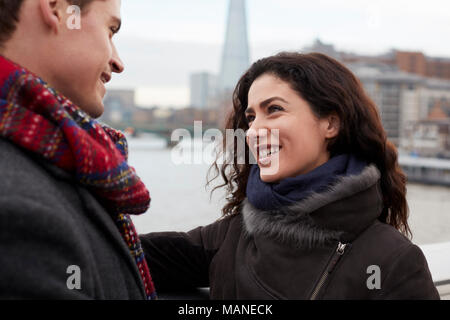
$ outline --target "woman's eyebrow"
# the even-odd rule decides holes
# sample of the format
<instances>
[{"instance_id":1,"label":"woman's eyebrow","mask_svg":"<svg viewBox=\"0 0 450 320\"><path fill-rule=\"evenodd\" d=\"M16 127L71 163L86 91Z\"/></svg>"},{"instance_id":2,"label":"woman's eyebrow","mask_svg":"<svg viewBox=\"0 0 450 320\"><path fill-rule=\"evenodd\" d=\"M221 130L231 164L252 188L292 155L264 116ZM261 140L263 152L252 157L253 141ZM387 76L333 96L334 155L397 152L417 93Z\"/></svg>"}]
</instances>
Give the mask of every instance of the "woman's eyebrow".
<instances>
[{"instance_id":1,"label":"woman's eyebrow","mask_svg":"<svg viewBox=\"0 0 450 320\"><path fill-rule=\"evenodd\" d=\"M280 97L273 97L271 98L270 98L260 103L260 107L263 108L270 104L272 102L276 100L283 101L281 102L288 103L287 101Z\"/></svg>"}]
</instances>

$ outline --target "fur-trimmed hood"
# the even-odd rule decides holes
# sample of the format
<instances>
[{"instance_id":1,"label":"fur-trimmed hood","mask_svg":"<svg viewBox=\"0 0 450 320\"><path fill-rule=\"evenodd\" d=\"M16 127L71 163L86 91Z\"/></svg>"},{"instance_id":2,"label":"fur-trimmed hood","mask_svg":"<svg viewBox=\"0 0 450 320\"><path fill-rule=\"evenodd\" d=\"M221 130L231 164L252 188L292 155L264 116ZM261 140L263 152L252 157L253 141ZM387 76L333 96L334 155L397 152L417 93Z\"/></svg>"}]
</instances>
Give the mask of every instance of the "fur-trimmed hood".
<instances>
[{"instance_id":1,"label":"fur-trimmed hood","mask_svg":"<svg viewBox=\"0 0 450 320\"><path fill-rule=\"evenodd\" d=\"M246 198L243 203L242 211L245 229L252 236L263 235L293 246L310 248L338 241L350 242L376 219L380 216L383 207L382 198L379 185L380 173L375 165L368 165L359 175L345 176L341 178L324 192L312 194L306 198L291 205L272 210L262 210L255 208Z\"/></svg>"}]
</instances>

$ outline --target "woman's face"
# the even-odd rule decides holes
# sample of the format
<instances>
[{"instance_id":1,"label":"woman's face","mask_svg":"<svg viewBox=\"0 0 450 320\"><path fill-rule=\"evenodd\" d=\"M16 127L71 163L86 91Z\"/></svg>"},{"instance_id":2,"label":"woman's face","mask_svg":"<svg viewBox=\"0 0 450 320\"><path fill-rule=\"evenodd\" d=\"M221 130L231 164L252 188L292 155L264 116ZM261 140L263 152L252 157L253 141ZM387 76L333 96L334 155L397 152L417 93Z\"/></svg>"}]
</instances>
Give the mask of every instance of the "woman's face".
<instances>
[{"instance_id":1,"label":"woman's face","mask_svg":"<svg viewBox=\"0 0 450 320\"><path fill-rule=\"evenodd\" d=\"M283 179L300 175L311 171L329 160L329 154L327 150L327 140L336 136L339 130L339 122L334 115L320 120L314 115L308 103L286 82L271 74L264 74L254 81L248 93L248 107L246 111L246 117L250 128L247 135L247 143L260 168L261 178L264 182L278 182Z\"/></svg>"}]
</instances>

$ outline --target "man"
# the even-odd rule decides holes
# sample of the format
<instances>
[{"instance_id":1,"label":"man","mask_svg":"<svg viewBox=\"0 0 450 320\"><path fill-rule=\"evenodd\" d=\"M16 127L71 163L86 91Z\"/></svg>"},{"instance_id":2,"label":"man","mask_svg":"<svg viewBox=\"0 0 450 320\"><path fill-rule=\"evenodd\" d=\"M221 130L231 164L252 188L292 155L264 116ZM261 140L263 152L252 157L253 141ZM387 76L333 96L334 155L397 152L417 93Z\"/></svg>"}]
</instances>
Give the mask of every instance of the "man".
<instances>
[{"instance_id":1,"label":"man","mask_svg":"<svg viewBox=\"0 0 450 320\"><path fill-rule=\"evenodd\" d=\"M127 144L122 134L95 121L104 111L105 84L111 79L112 73L121 73L124 68L111 38L120 29L120 0L0 0L0 175L2 179L0 186L0 298L99 299L153 299L156 295L137 235L129 215L143 213L148 209L150 198L148 191L127 162Z\"/></svg>"}]
</instances>

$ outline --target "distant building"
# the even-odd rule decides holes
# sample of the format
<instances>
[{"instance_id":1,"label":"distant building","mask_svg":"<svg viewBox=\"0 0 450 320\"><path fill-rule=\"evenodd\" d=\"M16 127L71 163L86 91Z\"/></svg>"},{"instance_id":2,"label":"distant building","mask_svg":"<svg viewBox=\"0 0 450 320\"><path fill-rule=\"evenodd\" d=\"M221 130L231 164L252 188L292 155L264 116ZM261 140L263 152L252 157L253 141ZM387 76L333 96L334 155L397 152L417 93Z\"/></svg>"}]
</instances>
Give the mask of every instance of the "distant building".
<instances>
[{"instance_id":1,"label":"distant building","mask_svg":"<svg viewBox=\"0 0 450 320\"><path fill-rule=\"evenodd\" d=\"M450 99L444 98L435 101L434 106L431 110L427 119L413 124L413 132L410 138L410 143L408 151L416 155L424 157L437 157L450 159Z\"/></svg>"},{"instance_id":2,"label":"distant building","mask_svg":"<svg viewBox=\"0 0 450 320\"><path fill-rule=\"evenodd\" d=\"M136 110L135 99L135 90L123 90L111 89L107 91L104 101L105 109L104 115L99 119L106 123L111 124L130 124L133 120L133 114Z\"/></svg>"},{"instance_id":3,"label":"distant building","mask_svg":"<svg viewBox=\"0 0 450 320\"><path fill-rule=\"evenodd\" d=\"M229 92L234 89L239 79L250 66L249 50L247 28L246 5L246 0L230 0L225 42L223 50L221 68L219 79L219 90L222 92Z\"/></svg>"},{"instance_id":4,"label":"distant building","mask_svg":"<svg viewBox=\"0 0 450 320\"><path fill-rule=\"evenodd\" d=\"M427 76L427 60L425 56L422 52L412 52L396 51L394 54L394 61L400 70L410 73L417 74L423 76Z\"/></svg>"},{"instance_id":5,"label":"distant building","mask_svg":"<svg viewBox=\"0 0 450 320\"><path fill-rule=\"evenodd\" d=\"M379 109L383 125L387 133L389 139L399 147L402 130L408 121L419 121L420 106L414 97L417 93L418 85L422 79L418 76L408 74L391 69L389 71L362 65L350 66L362 82L366 91L375 103Z\"/></svg>"},{"instance_id":6,"label":"distant building","mask_svg":"<svg viewBox=\"0 0 450 320\"><path fill-rule=\"evenodd\" d=\"M450 99L448 99L444 97L445 98L438 99L434 101L434 105L429 114L428 119L429 120L438 120L436 121L443 120L450 120Z\"/></svg>"},{"instance_id":7,"label":"distant building","mask_svg":"<svg viewBox=\"0 0 450 320\"><path fill-rule=\"evenodd\" d=\"M156 122L155 120L156 120L154 113L154 109L147 108L137 107L133 113L132 114L132 125L135 126L142 126L149 125Z\"/></svg>"},{"instance_id":8,"label":"distant building","mask_svg":"<svg viewBox=\"0 0 450 320\"><path fill-rule=\"evenodd\" d=\"M428 119L430 116L430 114L436 107L441 108L445 112L450 112L448 106L450 99L450 81L446 80L434 79L428 79L428 78L424 80L425 86L421 98L423 106L420 116L421 119Z\"/></svg>"},{"instance_id":9,"label":"distant building","mask_svg":"<svg viewBox=\"0 0 450 320\"><path fill-rule=\"evenodd\" d=\"M320 39L316 39L314 43L310 46L306 47L302 49L302 52L307 53L315 52L324 54L334 58L340 60L342 54L335 49L334 45L330 44L326 44L321 41Z\"/></svg>"},{"instance_id":10,"label":"distant building","mask_svg":"<svg viewBox=\"0 0 450 320\"><path fill-rule=\"evenodd\" d=\"M329 56L346 64L350 64L359 63L368 64L385 65L391 67L395 65L394 60L394 56L392 52L389 52L385 54L373 56L362 55L355 53L350 52L338 51L333 44L325 43L317 38L312 45L304 47L301 51L305 53L309 53L316 52L324 54Z\"/></svg>"},{"instance_id":11,"label":"distant building","mask_svg":"<svg viewBox=\"0 0 450 320\"><path fill-rule=\"evenodd\" d=\"M417 123L427 118L435 101L442 99L448 99L450 102L450 81L430 79L414 74L399 71L392 67L371 65L369 64L349 64L350 69L358 76L364 86L366 91L378 106L384 127L388 135L388 138L399 147L406 149L412 149L411 138L415 132Z\"/></svg>"},{"instance_id":12,"label":"distant building","mask_svg":"<svg viewBox=\"0 0 450 320\"><path fill-rule=\"evenodd\" d=\"M191 74L190 79L190 106L195 108L204 109L209 109L214 107L214 100L217 93L217 77L214 75L206 72L197 73Z\"/></svg>"},{"instance_id":13,"label":"distant building","mask_svg":"<svg viewBox=\"0 0 450 320\"><path fill-rule=\"evenodd\" d=\"M189 128L193 127L195 121L202 121L203 127L217 127L218 113L218 109L209 109L187 108L182 109L174 110L171 115L167 122L169 127L177 128L180 127Z\"/></svg>"},{"instance_id":14,"label":"distant building","mask_svg":"<svg viewBox=\"0 0 450 320\"><path fill-rule=\"evenodd\" d=\"M414 134L411 140L411 144L410 149L413 154L424 157L433 157L446 158L450 159L450 118L442 120L424 120L419 122L414 125Z\"/></svg>"},{"instance_id":15,"label":"distant building","mask_svg":"<svg viewBox=\"0 0 450 320\"><path fill-rule=\"evenodd\" d=\"M425 56L422 52L413 52L395 51L395 62L399 69L404 71L421 75L426 77L435 78L445 79L450 80L450 58L434 58Z\"/></svg>"},{"instance_id":16,"label":"distant building","mask_svg":"<svg viewBox=\"0 0 450 320\"><path fill-rule=\"evenodd\" d=\"M327 44L318 39L316 39L312 45L304 48L302 51L307 52L319 52L330 56L346 64L360 63L379 64L383 64L405 72L410 73L429 78L434 78L450 80L450 58L442 58L430 57L421 52L415 52L395 50L382 54L372 56L356 54L357 53L345 52L336 50L332 44Z\"/></svg>"}]
</instances>

